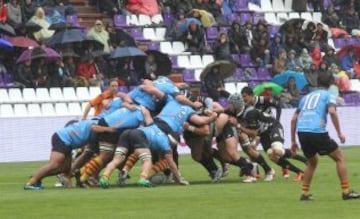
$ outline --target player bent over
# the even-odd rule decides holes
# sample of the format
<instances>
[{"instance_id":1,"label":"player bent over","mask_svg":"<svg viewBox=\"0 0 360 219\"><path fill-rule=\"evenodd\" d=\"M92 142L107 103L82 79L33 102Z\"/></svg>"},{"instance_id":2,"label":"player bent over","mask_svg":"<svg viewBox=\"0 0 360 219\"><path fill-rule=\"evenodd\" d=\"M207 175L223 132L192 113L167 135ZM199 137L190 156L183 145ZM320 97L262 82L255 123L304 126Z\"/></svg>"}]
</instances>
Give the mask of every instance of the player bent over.
<instances>
[{"instance_id":1,"label":"player bent over","mask_svg":"<svg viewBox=\"0 0 360 219\"><path fill-rule=\"evenodd\" d=\"M295 153L298 146L296 140L296 131L304 154L308 159L308 164L305 170L302 188L302 194L300 198L301 201L308 201L313 200L313 196L309 193L311 181L318 164L318 158L317 154L322 155L327 155L333 159L336 164L336 168L342 191L342 200L356 199L360 198L360 194L351 190L349 184L346 164L344 156L337 144L333 139L331 139L326 129L327 118L327 114L329 114L341 143L345 143L345 137L340 128L340 124L337 112L336 111L336 98L327 91L332 81L332 75L326 74L320 74L318 77L318 84L321 89L313 91L302 98L291 122L291 131L292 149Z\"/></svg>"}]
</instances>

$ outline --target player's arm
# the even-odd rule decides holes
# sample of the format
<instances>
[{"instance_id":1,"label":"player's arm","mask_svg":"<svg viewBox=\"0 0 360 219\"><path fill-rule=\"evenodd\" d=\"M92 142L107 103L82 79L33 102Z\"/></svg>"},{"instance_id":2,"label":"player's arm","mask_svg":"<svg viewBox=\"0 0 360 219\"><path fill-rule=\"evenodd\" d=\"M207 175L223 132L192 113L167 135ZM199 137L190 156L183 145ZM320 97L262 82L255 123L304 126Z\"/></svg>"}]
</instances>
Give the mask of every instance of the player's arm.
<instances>
[{"instance_id":1,"label":"player's arm","mask_svg":"<svg viewBox=\"0 0 360 219\"><path fill-rule=\"evenodd\" d=\"M89 113L92 107L97 105L102 104L103 99L104 99L102 94L99 95L93 99L89 101L85 108L83 115L82 120L86 120Z\"/></svg>"},{"instance_id":2,"label":"player's arm","mask_svg":"<svg viewBox=\"0 0 360 219\"><path fill-rule=\"evenodd\" d=\"M190 184L186 181L182 180L181 179L176 163L174 161L173 156L171 150L170 152L165 154L164 156L174 177L175 182L181 185L187 185Z\"/></svg>"},{"instance_id":3,"label":"player's arm","mask_svg":"<svg viewBox=\"0 0 360 219\"><path fill-rule=\"evenodd\" d=\"M140 86L142 90L150 94L155 96L155 97L159 99L163 99L165 97L165 93L156 88L152 83L144 83Z\"/></svg>"},{"instance_id":4,"label":"player's arm","mask_svg":"<svg viewBox=\"0 0 360 219\"><path fill-rule=\"evenodd\" d=\"M254 109L245 114L247 115L244 117L246 118L237 118L238 121L245 121L246 125L246 126L240 123L237 124L236 127L238 129L246 134L251 138L255 138L258 134L258 130L259 126L258 120L259 120L262 114L261 112L255 109Z\"/></svg>"},{"instance_id":5,"label":"player's arm","mask_svg":"<svg viewBox=\"0 0 360 219\"><path fill-rule=\"evenodd\" d=\"M291 120L291 150L293 153L297 153L296 152L298 148L298 145L296 141L296 127L298 116L300 112L300 109L297 109L293 115L292 119Z\"/></svg>"},{"instance_id":6,"label":"player's arm","mask_svg":"<svg viewBox=\"0 0 360 219\"><path fill-rule=\"evenodd\" d=\"M116 130L116 129L112 127L108 127L97 125L92 125L91 128L92 131L95 132L99 133L108 132L115 132Z\"/></svg>"},{"instance_id":7,"label":"player's arm","mask_svg":"<svg viewBox=\"0 0 360 219\"><path fill-rule=\"evenodd\" d=\"M212 112L210 116L201 116L196 114L192 114L189 118L189 121L194 124L198 126L206 125L216 120L217 116L217 113L213 112Z\"/></svg>"},{"instance_id":8,"label":"player's arm","mask_svg":"<svg viewBox=\"0 0 360 219\"><path fill-rule=\"evenodd\" d=\"M201 107L202 107L202 103L198 101L193 102L186 97L182 95L178 94L179 95L175 95L175 99L179 102L185 105L187 105L195 109L197 109Z\"/></svg>"},{"instance_id":9,"label":"player's arm","mask_svg":"<svg viewBox=\"0 0 360 219\"><path fill-rule=\"evenodd\" d=\"M141 106L141 110L143 114L144 118L145 125L149 125L153 123L154 122L152 117L150 111L145 108L146 107Z\"/></svg>"},{"instance_id":10,"label":"player's arm","mask_svg":"<svg viewBox=\"0 0 360 219\"><path fill-rule=\"evenodd\" d=\"M117 95L117 97L120 97L123 101L124 102L132 103L133 102L131 97L127 95L127 94L122 92L118 92Z\"/></svg>"},{"instance_id":11,"label":"player's arm","mask_svg":"<svg viewBox=\"0 0 360 219\"><path fill-rule=\"evenodd\" d=\"M198 127L196 126L190 125L190 123L186 122L183 124L184 130L185 130L195 133L195 134L205 136L210 134L210 130L209 125L203 125Z\"/></svg>"},{"instance_id":12,"label":"player's arm","mask_svg":"<svg viewBox=\"0 0 360 219\"><path fill-rule=\"evenodd\" d=\"M257 129L248 128L244 126L239 123L236 126L236 128L240 130L242 132L246 134L251 138L255 138L258 134L258 133Z\"/></svg>"},{"instance_id":13,"label":"player's arm","mask_svg":"<svg viewBox=\"0 0 360 219\"><path fill-rule=\"evenodd\" d=\"M282 110L280 101L277 100L272 97L269 97L264 99L265 104L271 107L274 107L276 110L276 120L279 121L280 121L280 118Z\"/></svg>"},{"instance_id":14,"label":"player's arm","mask_svg":"<svg viewBox=\"0 0 360 219\"><path fill-rule=\"evenodd\" d=\"M82 118L82 120L86 120L89 113L92 107L90 103L87 103L86 108L85 106L84 112Z\"/></svg>"},{"instance_id":15,"label":"player's arm","mask_svg":"<svg viewBox=\"0 0 360 219\"><path fill-rule=\"evenodd\" d=\"M345 141L345 137L341 131L340 124L338 116L336 109L336 106L333 104L329 104L328 108L328 112L330 115L330 117L334 126L334 127L341 142L342 143L346 142Z\"/></svg>"}]
</instances>

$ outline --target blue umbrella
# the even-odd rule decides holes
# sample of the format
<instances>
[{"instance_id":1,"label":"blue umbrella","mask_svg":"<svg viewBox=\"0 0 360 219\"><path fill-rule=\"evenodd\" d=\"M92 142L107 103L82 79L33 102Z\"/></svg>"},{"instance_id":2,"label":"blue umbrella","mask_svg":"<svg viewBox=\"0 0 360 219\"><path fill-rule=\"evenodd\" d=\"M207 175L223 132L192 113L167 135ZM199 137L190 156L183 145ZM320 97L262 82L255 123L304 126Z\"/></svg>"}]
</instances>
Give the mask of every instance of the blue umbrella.
<instances>
[{"instance_id":1,"label":"blue umbrella","mask_svg":"<svg viewBox=\"0 0 360 219\"><path fill-rule=\"evenodd\" d=\"M0 48L3 49L7 50L8 51L12 51L13 49L13 45L9 42L3 39L0 39Z\"/></svg>"},{"instance_id":2,"label":"blue umbrella","mask_svg":"<svg viewBox=\"0 0 360 219\"><path fill-rule=\"evenodd\" d=\"M190 23L195 23L200 26L202 25L201 21L195 18L187 18L186 17L185 22L180 21L178 24L178 28L177 31L182 32L182 33L186 31Z\"/></svg>"},{"instance_id":3,"label":"blue umbrella","mask_svg":"<svg viewBox=\"0 0 360 219\"><path fill-rule=\"evenodd\" d=\"M272 80L273 82L282 86L286 85L289 79L289 78L293 77L295 80L296 85L298 90L302 90L305 86L307 83L307 81L303 73L300 73L292 71L286 71L282 73L275 76Z\"/></svg>"},{"instance_id":4,"label":"blue umbrella","mask_svg":"<svg viewBox=\"0 0 360 219\"><path fill-rule=\"evenodd\" d=\"M48 42L48 45L52 46L55 45L64 44L68 43L81 42L86 39L86 38L85 34L81 31L76 29L71 29L69 30L61 31L53 35Z\"/></svg>"},{"instance_id":5,"label":"blue umbrella","mask_svg":"<svg viewBox=\"0 0 360 219\"><path fill-rule=\"evenodd\" d=\"M146 53L136 47L118 47L113 51L112 51L109 58L114 59L119 58L132 57L143 56L147 56Z\"/></svg>"}]
</instances>

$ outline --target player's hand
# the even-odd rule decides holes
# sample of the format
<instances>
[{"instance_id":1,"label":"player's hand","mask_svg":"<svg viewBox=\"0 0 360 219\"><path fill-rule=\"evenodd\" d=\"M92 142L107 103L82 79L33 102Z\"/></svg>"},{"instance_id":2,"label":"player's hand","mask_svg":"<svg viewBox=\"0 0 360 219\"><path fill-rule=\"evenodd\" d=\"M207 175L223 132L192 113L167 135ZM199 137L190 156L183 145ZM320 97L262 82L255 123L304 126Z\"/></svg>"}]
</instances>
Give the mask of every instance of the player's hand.
<instances>
[{"instance_id":1,"label":"player's hand","mask_svg":"<svg viewBox=\"0 0 360 219\"><path fill-rule=\"evenodd\" d=\"M179 185L183 185L186 186L191 184L187 181L185 180L184 180L180 180L179 183Z\"/></svg>"},{"instance_id":2,"label":"player's hand","mask_svg":"<svg viewBox=\"0 0 360 219\"><path fill-rule=\"evenodd\" d=\"M292 154L296 154L299 147L296 141L293 141L291 145L291 150Z\"/></svg>"},{"instance_id":3,"label":"player's hand","mask_svg":"<svg viewBox=\"0 0 360 219\"><path fill-rule=\"evenodd\" d=\"M197 101L193 103L193 108L198 109L202 107L203 105L201 102Z\"/></svg>"},{"instance_id":4,"label":"player's hand","mask_svg":"<svg viewBox=\"0 0 360 219\"><path fill-rule=\"evenodd\" d=\"M188 130L188 129L190 125L188 122L184 122L183 124L183 128L186 130Z\"/></svg>"},{"instance_id":5,"label":"player's hand","mask_svg":"<svg viewBox=\"0 0 360 219\"><path fill-rule=\"evenodd\" d=\"M341 143L345 143L346 139L345 134L344 136L341 132L338 136L340 140Z\"/></svg>"},{"instance_id":6,"label":"player's hand","mask_svg":"<svg viewBox=\"0 0 360 219\"><path fill-rule=\"evenodd\" d=\"M134 111L138 109L139 108L135 105L130 105L130 103L127 107L130 111Z\"/></svg>"}]
</instances>

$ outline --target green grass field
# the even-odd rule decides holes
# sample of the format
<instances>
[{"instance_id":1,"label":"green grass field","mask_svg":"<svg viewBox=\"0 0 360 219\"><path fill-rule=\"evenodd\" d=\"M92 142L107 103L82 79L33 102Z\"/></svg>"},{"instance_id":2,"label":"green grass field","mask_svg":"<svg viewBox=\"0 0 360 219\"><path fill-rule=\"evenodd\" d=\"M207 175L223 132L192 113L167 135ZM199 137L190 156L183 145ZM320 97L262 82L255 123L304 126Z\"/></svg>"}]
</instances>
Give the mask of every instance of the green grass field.
<instances>
[{"instance_id":1,"label":"green grass field","mask_svg":"<svg viewBox=\"0 0 360 219\"><path fill-rule=\"evenodd\" d=\"M293 219L297 218L324 219L336 218L349 219L355 219L360 217L360 200L342 201L341 192L337 178L334 163L327 157L321 158L319 168L313 182L312 191L316 200L312 202L299 202L301 183L296 183L282 178L280 169L274 166L278 174L273 182L265 182L261 181L251 184L241 183L238 174L238 168L231 167L230 175L217 184L212 184L204 169L198 164L192 161L189 156L180 156L180 163L181 172L192 185L185 187L173 185L162 185L155 188L139 188L133 185L121 188L114 186L107 190L99 189L84 189L74 188L70 189L56 188L52 185L56 182L56 177L50 177L44 180L43 184L46 188L40 191L24 191L23 186L29 175L36 171L45 162L11 163L0 163L0 218L6 219L13 218L145 218L259 218L267 219L272 218L286 218ZM344 149L348 165L350 181L353 189L360 191L360 178L359 174L360 158L360 147ZM130 183L134 183L139 172L138 166L132 171ZM115 174L111 179L115 183Z\"/></svg>"}]
</instances>

